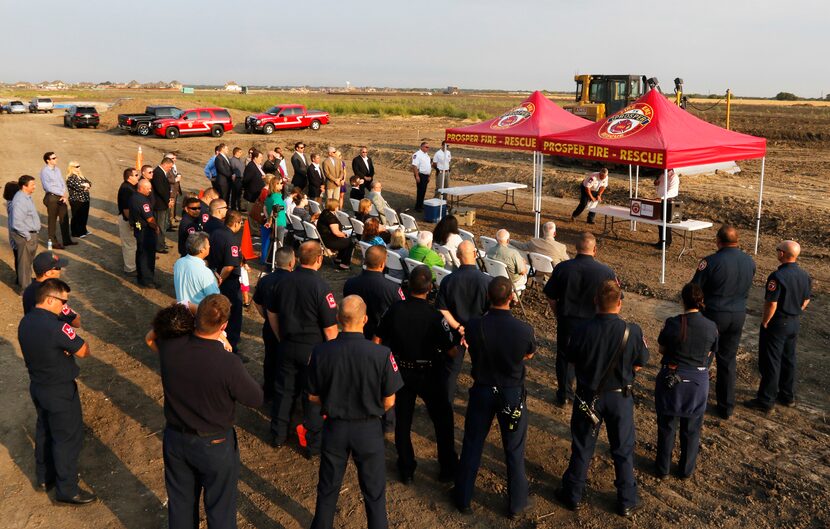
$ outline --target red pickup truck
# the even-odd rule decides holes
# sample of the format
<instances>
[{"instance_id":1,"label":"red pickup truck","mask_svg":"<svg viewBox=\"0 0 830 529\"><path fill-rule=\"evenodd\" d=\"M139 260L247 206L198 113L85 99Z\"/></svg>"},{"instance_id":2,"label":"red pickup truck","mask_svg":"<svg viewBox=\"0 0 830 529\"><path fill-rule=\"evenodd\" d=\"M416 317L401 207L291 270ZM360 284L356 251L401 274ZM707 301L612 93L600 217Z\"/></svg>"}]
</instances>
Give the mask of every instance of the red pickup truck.
<instances>
[{"instance_id":1,"label":"red pickup truck","mask_svg":"<svg viewBox=\"0 0 830 529\"><path fill-rule=\"evenodd\" d=\"M245 128L247 132L263 132L271 135L275 130L309 128L316 131L323 125L329 123L330 117L328 112L316 110L307 110L303 105L277 105L269 109L265 113L248 116L245 120Z\"/></svg>"},{"instance_id":2,"label":"red pickup truck","mask_svg":"<svg viewBox=\"0 0 830 529\"><path fill-rule=\"evenodd\" d=\"M196 108L182 111L178 118L170 118L158 119L152 122L152 130L157 137L176 138L182 135L193 135L208 134L214 137L221 137L224 133L233 129L232 119L228 111L223 108Z\"/></svg>"}]
</instances>

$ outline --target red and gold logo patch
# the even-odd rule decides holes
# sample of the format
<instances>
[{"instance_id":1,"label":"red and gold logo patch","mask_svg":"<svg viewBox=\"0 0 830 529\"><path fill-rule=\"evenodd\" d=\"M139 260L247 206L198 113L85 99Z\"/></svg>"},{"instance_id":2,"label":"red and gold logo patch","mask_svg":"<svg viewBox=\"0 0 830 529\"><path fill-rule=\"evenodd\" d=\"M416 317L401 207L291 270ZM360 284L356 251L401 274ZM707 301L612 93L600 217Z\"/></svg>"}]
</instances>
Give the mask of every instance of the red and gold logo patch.
<instances>
[{"instance_id":1,"label":"red and gold logo patch","mask_svg":"<svg viewBox=\"0 0 830 529\"><path fill-rule=\"evenodd\" d=\"M500 130L508 129L514 127L530 118L534 113L536 109L535 104L528 102L524 102L519 106L507 112L495 120L490 126L491 129Z\"/></svg>"},{"instance_id":2,"label":"red and gold logo patch","mask_svg":"<svg viewBox=\"0 0 830 529\"><path fill-rule=\"evenodd\" d=\"M645 129L651 122L653 118L653 110L651 106L644 103L635 103L625 108L608 118L603 126L599 129L598 134L600 138L614 140L624 138L635 134Z\"/></svg>"}]
</instances>

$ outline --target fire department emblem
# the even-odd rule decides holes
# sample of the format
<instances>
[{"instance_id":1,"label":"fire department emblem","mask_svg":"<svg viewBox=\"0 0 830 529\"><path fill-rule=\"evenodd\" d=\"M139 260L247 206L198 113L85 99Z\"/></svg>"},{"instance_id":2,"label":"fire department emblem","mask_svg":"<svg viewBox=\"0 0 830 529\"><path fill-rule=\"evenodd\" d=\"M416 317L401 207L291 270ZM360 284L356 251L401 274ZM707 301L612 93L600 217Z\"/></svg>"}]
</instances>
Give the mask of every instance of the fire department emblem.
<instances>
[{"instance_id":1,"label":"fire department emblem","mask_svg":"<svg viewBox=\"0 0 830 529\"><path fill-rule=\"evenodd\" d=\"M495 120L490 126L491 129L501 130L511 128L529 119L534 113L536 108L534 104L529 102L524 102L518 107L507 112Z\"/></svg>"},{"instance_id":2,"label":"fire department emblem","mask_svg":"<svg viewBox=\"0 0 830 529\"><path fill-rule=\"evenodd\" d=\"M599 137L605 139L616 140L636 134L648 126L651 122L653 118L653 110L650 105L643 103L634 103L608 118L598 132Z\"/></svg>"}]
</instances>

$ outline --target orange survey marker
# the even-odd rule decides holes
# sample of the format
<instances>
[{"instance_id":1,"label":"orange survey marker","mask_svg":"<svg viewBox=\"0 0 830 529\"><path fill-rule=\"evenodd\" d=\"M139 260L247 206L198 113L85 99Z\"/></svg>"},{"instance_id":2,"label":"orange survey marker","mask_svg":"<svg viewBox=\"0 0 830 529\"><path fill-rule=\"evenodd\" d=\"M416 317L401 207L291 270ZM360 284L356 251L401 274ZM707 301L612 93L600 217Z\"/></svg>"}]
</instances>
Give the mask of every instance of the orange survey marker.
<instances>
[{"instance_id":1,"label":"orange survey marker","mask_svg":"<svg viewBox=\"0 0 830 529\"><path fill-rule=\"evenodd\" d=\"M251 234L248 221L247 219L243 221L243 232L241 244L241 249L243 257L247 260L251 260L256 259L257 255L254 251L253 247Z\"/></svg>"},{"instance_id":2,"label":"orange survey marker","mask_svg":"<svg viewBox=\"0 0 830 529\"><path fill-rule=\"evenodd\" d=\"M143 155L142 148L143 147L139 146L137 151L135 167L136 171L140 171L143 164Z\"/></svg>"},{"instance_id":3,"label":"orange survey marker","mask_svg":"<svg viewBox=\"0 0 830 529\"><path fill-rule=\"evenodd\" d=\"M298 439L299 446L303 448L307 448L306 432L306 428L302 424L298 424L296 428Z\"/></svg>"}]
</instances>

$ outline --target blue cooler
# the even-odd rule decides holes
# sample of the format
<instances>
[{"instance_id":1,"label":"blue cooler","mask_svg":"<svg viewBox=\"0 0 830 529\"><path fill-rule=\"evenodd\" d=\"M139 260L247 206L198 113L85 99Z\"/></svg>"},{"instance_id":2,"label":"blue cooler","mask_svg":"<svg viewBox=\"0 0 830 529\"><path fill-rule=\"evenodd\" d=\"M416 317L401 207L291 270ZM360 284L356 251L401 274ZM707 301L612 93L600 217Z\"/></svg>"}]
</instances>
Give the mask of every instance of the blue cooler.
<instances>
[{"instance_id":1,"label":"blue cooler","mask_svg":"<svg viewBox=\"0 0 830 529\"><path fill-rule=\"evenodd\" d=\"M424 200L424 222L437 223L439 220L447 215L447 210L446 201L438 198Z\"/></svg>"}]
</instances>

